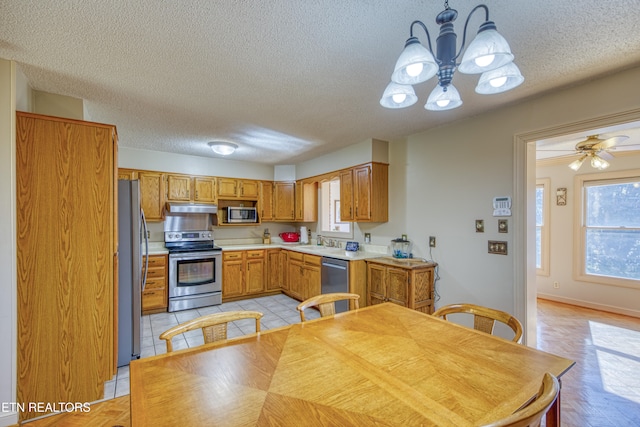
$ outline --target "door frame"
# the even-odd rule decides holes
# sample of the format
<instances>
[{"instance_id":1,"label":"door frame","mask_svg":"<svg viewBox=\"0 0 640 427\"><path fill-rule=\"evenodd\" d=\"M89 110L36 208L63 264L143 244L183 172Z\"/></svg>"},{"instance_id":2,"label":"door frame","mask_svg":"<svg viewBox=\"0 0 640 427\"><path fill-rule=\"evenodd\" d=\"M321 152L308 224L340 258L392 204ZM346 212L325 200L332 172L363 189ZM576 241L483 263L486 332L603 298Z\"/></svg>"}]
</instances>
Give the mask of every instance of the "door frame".
<instances>
[{"instance_id":1,"label":"door frame","mask_svg":"<svg viewBox=\"0 0 640 427\"><path fill-rule=\"evenodd\" d=\"M535 258L535 190L536 168L536 152L535 141L598 128L624 124L640 120L640 108L597 117L528 132L519 133L514 135L514 166L513 170L514 190L513 207L514 223L514 299L515 315L520 319L524 319L524 337L523 342L529 346L535 347L537 343L536 334L537 325L536 316L536 298L537 294Z\"/></svg>"}]
</instances>

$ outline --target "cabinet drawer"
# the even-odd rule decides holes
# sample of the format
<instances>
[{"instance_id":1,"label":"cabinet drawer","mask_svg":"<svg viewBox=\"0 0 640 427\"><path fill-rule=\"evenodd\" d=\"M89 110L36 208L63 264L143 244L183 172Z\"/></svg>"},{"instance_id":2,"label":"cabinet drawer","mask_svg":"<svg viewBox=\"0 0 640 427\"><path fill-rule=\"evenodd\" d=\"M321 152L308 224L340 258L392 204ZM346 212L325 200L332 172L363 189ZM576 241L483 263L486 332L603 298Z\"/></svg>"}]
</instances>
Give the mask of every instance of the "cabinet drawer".
<instances>
[{"instance_id":1,"label":"cabinet drawer","mask_svg":"<svg viewBox=\"0 0 640 427\"><path fill-rule=\"evenodd\" d=\"M305 255L304 258L305 264L310 265L316 266L320 266L321 264L321 257L313 255Z\"/></svg>"},{"instance_id":2,"label":"cabinet drawer","mask_svg":"<svg viewBox=\"0 0 640 427\"><path fill-rule=\"evenodd\" d=\"M165 299L165 292L162 290L148 290L144 289L146 290L142 293L142 302L143 310L147 309L165 307L167 306L167 302Z\"/></svg>"},{"instance_id":3,"label":"cabinet drawer","mask_svg":"<svg viewBox=\"0 0 640 427\"><path fill-rule=\"evenodd\" d=\"M289 260L303 262L304 254L298 252L290 251L288 253Z\"/></svg>"},{"instance_id":4,"label":"cabinet drawer","mask_svg":"<svg viewBox=\"0 0 640 427\"><path fill-rule=\"evenodd\" d=\"M164 279L165 277L166 269L164 268L151 268L151 265L147 272L147 278L160 278Z\"/></svg>"},{"instance_id":5,"label":"cabinet drawer","mask_svg":"<svg viewBox=\"0 0 640 427\"><path fill-rule=\"evenodd\" d=\"M264 250L251 250L247 251L247 258L251 259L254 258L263 258L264 256Z\"/></svg>"},{"instance_id":6,"label":"cabinet drawer","mask_svg":"<svg viewBox=\"0 0 640 427\"><path fill-rule=\"evenodd\" d=\"M149 268L154 267L158 267L167 265L166 264L166 257L163 255L159 256L149 256L149 263L148 261Z\"/></svg>"},{"instance_id":7,"label":"cabinet drawer","mask_svg":"<svg viewBox=\"0 0 640 427\"><path fill-rule=\"evenodd\" d=\"M149 278L148 276L145 287L145 292L148 290L160 289L161 290L166 288L166 283L164 277L160 278Z\"/></svg>"},{"instance_id":8,"label":"cabinet drawer","mask_svg":"<svg viewBox=\"0 0 640 427\"><path fill-rule=\"evenodd\" d=\"M242 259L242 252L238 251L228 252L224 252L223 250L223 260L238 260Z\"/></svg>"}]
</instances>

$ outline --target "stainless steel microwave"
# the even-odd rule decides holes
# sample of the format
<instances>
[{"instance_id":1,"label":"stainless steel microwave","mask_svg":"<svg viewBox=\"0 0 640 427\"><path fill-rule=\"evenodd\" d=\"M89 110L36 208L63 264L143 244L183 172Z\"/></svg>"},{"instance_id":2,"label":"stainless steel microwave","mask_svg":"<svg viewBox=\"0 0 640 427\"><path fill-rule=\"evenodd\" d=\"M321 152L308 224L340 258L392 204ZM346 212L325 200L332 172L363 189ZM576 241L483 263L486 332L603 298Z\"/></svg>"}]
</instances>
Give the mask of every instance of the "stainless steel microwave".
<instances>
[{"instance_id":1,"label":"stainless steel microwave","mask_svg":"<svg viewBox=\"0 0 640 427\"><path fill-rule=\"evenodd\" d=\"M257 213L257 209L254 207L227 207L227 223L258 223Z\"/></svg>"}]
</instances>

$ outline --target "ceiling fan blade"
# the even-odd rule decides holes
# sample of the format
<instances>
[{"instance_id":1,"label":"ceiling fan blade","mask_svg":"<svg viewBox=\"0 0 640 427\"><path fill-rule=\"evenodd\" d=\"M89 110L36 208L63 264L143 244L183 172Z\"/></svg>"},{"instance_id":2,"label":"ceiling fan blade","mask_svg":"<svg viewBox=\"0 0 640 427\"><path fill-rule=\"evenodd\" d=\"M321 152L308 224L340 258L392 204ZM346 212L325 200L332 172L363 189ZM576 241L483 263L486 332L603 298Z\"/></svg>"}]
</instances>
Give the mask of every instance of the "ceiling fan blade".
<instances>
[{"instance_id":1,"label":"ceiling fan blade","mask_svg":"<svg viewBox=\"0 0 640 427\"><path fill-rule=\"evenodd\" d=\"M603 150L614 146L624 141L629 138L627 137L629 136L619 135L621 136L616 136L602 141L596 144L594 144L592 148L595 150Z\"/></svg>"},{"instance_id":2,"label":"ceiling fan blade","mask_svg":"<svg viewBox=\"0 0 640 427\"><path fill-rule=\"evenodd\" d=\"M608 160L610 160L614 158L614 156L610 153L606 151L601 151L596 155L603 159Z\"/></svg>"}]
</instances>

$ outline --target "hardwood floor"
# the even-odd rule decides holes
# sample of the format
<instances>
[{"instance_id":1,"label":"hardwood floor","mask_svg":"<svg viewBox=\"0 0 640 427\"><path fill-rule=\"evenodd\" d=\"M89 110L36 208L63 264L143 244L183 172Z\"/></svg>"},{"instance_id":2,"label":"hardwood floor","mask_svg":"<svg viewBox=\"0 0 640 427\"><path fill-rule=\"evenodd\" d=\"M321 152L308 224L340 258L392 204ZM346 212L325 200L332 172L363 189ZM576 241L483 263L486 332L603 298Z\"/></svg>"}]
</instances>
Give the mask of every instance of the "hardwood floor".
<instances>
[{"instance_id":1,"label":"hardwood floor","mask_svg":"<svg viewBox=\"0 0 640 427\"><path fill-rule=\"evenodd\" d=\"M538 300L538 349L576 360L576 364L562 379L562 425L566 427L640 427L640 319L593 310L544 300ZM129 395L92 405L89 413L62 414L37 420L26 424L30 427L64 426L68 427L85 426L129 426Z\"/></svg>"},{"instance_id":2,"label":"hardwood floor","mask_svg":"<svg viewBox=\"0 0 640 427\"><path fill-rule=\"evenodd\" d=\"M539 349L575 360L576 364L562 379L562 425L572 427L640 427L640 319L539 299L537 312L538 316L537 336Z\"/></svg>"}]
</instances>

